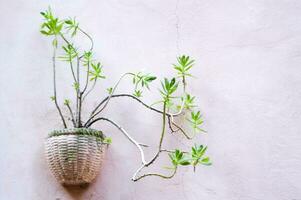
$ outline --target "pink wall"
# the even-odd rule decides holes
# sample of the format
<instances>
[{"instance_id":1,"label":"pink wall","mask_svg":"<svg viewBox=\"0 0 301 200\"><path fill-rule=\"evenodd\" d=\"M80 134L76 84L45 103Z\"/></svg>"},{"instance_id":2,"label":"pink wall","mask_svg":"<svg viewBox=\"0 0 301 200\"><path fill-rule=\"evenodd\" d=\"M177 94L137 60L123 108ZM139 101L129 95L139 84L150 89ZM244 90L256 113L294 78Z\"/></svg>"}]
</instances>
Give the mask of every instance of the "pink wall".
<instances>
[{"instance_id":1,"label":"pink wall","mask_svg":"<svg viewBox=\"0 0 301 200\"><path fill-rule=\"evenodd\" d=\"M239 0L229 1L170 1L120 1L116 0L104 1L31 1L0 1L0 49L1 61L0 84L0 125L1 129L0 148L0 199L23 200L42 200L103 199L108 200L125 199L150 200L156 199L173 200L177 199L244 200L268 200L301 199L301 168L300 103L301 93L300 44L301 26L300 1L243 1ZM114 84L120 75L125 72L143 69L160 77L171 76L171 64L179 53L189 54L196 59L197 64L193 70L198 79L192 79L188 89L199 97L197 101L204 116L207 134L198 135L195 141L209 145L208 153L214 162L212 167L199 167L195 173L189 168L182 168L173 180L168 181L155 178L149 178L137 183L131 182L130 178L139 164L139 155L134 147L113 127L105 123L94 126L113 138L113 143L107 153L105 162L96 181L87 188L67 189L58 184L49 171L43 155L43 141L49 131L60 126L59 118L54 106L49 99L52 94L51 47L50 42L39 34L39 26L41 19L39 12L45 9L50 4L57 14L62 17L76 16L82 25L95 39L96 56L102 61L107 79L100 83L84 108L86 114L105 94L105 88ZM147 110L130 100L114 99L105 114L121 124L139 141L156 145L160 131L160 116ZM57 67L60 73L58 86L65 86L59 93L62 98L71 96L71 80L67 66L61 65ZM168 148L188 148L194 142L187 142L181 137L177 135L164 144ZM154 95L147 94L143 99L150 104L158 99L158 81L153 88ZM163 166L167 165L167 158L163 157L155 169L164 172ZM131 81L125 81L120 89L128 92L131 88ZM81 45L88 45L88 41L80 40Z\"/></svg>"}]
</instances>

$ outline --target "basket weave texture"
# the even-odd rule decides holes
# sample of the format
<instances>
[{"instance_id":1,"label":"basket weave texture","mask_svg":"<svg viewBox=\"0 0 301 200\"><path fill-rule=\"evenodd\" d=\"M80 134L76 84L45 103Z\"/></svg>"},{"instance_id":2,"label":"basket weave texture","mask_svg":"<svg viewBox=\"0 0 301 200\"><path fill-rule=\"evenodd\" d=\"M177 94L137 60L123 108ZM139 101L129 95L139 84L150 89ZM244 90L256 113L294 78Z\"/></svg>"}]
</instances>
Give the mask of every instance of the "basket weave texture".
<instances>
[{"instance_id":1,"label":"basket weave texture","mask_svg":"<svg viewBox=\"0 0 301 200\"><path fill-rule=\"evenodd\" d=\"M46 140L45 147L46 159L51 170L53 174L60 183L67 185L79 185L89 183L96 177L100 169L101 163L102 163L107 145L102 142L104 137L102 134L102 132L91 129L84 129L84 134L82 129L73 128L75 129L65 129L52 132ZM95 132L102 136L102 137L95 136Z\"/></svg>"}]
</instances>

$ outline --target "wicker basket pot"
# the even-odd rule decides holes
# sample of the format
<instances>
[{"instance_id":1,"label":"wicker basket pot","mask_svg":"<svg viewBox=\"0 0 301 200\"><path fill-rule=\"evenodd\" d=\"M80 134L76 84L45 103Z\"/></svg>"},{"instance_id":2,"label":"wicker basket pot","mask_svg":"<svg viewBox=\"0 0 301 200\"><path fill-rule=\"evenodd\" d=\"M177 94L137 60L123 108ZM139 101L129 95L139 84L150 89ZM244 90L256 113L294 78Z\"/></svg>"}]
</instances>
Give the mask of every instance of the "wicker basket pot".
<instances>
[{"instance_id":1,"label":"wicker basket pot","mask_svg":"<svg viewBox=\"0 0 301 200\"><path fill-rule=\"evenodd\" d=\"M89 183L96 177L100 169L101 164L103 160L104 154L108 144L103 143L105 136L99 131L93 129L83 128L74 128L72 129L65 129L52 131L48 136L45 143L45 147L46 159L51 170L53 174L60 183L67 185L79 185Z\"/></svg>"}]
</instances>

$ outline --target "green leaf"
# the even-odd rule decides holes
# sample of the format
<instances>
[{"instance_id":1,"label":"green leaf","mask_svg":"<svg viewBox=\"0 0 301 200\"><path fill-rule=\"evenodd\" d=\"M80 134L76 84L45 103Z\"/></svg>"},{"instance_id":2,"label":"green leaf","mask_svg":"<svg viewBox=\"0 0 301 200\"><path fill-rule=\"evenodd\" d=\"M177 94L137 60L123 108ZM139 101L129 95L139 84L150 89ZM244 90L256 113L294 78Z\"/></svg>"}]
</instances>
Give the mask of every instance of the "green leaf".
<instances>
[{"instance_id":1,"label":"green leaf","mask_svg":"<svg viewBox=\"0 0 301 200\"><path fill-rule=\"evenodd\" d=\"M47 32L43 30L40 31L40 32L45 35L49 36L50 34Z\"/></svg>"},{"instance_id":2,"label":"green leaf","mask_svg":"<svg viewBox=\"0 0 301 200\"><path fill-rule=\"evenodd\" d=\"M133 94L135 96L139 98L142 97L142 91L140 90L135 90Z\"/></svg>"},{"instance_id":3,"label":"green leaf","mask_svg":"<svg viewBox=\"0 0 301 200\"><path fill-rule=\"evenodd\" d=\"M109 88L107 88L108 93L111 95L113 91L113 88L111 87Z\"/></svg>"},{"instance_id":4,"label":"green leaf","mask_svg":"<svg viewBox=\"0 0 301 200\"><path fill-rule=\"evenodd\" d=\"M70 100L69 99L65 99L64 101L64 105L69 105L70 104Z\"/></svg>"},{"instance_id":5,"label":"green leaf","mask_svg":"<svg viewBox=\"0 0 301 200\"><path fill-rule=\"evenodd\" d=\"M104 79L105 77L104 75L103 77L102 71L102 67L100 62L96 63L91 63L92 69L93 70L89 71L89 76L91 77L90 80L91 81L95 80L95 81L99 78L100 78Z\"/></svg>"},{"instance_id":6,"label":"green leaf","mask_svg":"<svg viewBox=\"0 0 301 200\"><path fill-rule=\"evenodd\" d=\"M179 76L180 77L184 79L186 76L190 76L191 75L187 72L193 67L194 64L194 60L192 59L189 58L191 57L184 55L177 57L177 62L178 60L177 64L173 64L174 68L177 72Z\"/></svg>"},{"instance_id":7,"label":"green leaf","mask_svg":"<svg viewBox=\"0 0 301 200\"><path fill-rule=\"evenodd\" d=\"M73 24L72 23L72 20L65 20L65 23L69 25Z\"/></svg>"},{"instance_id":8,"label":"green leaf","mask_svg":"<svg viewBox=\"0 0 301 200\"><path fill-rule=\"evenodd\" d=\"M112 143L112 139L110 137L106 137L103 141L103 143L107 144L111 144Z\"/></svg>"},{"instance_id":9,"label":"green leaf","mask_svg":"<svg viewBox=\"0 0 301 200\"><path fill-rule=\"evenodd\" d=\"M73 86L75 89L76 90L80 89L79 88L79 83L78 82L74 82Z\"/></svg>"},{"instance_id":10,"label":"green leaf","mask_svg":"<svg viewBox=\"0 0 301 200\"><path fill-rule=\"evenodd\" d=\"M55 96L51 96L50 99L53 101L55 101Z\"/></svg>"},{"instance_id":11,"label":"green leaf","mask_svg":"<svg viewBox=\"0 0 301 200\"><path fill-rule=\"evenodd\" d=\"M210 159L209 157L206 157L202 159L201 162L204 163L208 163Z\"/></svg>"},{"instance_id":12,"label":"green leaf","mask_svg":"<svg viewBox=\"0 0 301 200\"><path fill-rule=\"evenodd\" d=\"M178 164L185 166L190 165L191 164L189 160L184 160L182 161Z\"/></svg>"},{"instance_id":13,"label":"green leaf","mask_svg":"<svg viewBox=\"0 0 301 200\"><path fill-rule=\"evenodd\" d=\"M52 44L56 49L58 44L58 43L56 38L54 39L53 40Z\"/></svg>"},{"instance_id":14,"label":"green leaf","mask_svg":"<svg viewBox=\"0 0 301 200\"><path fill-rule=\"evenodd\" d=\"M74 19L76 18L71 19L73 18L69 18L69 19L64 21L64 22L66 25L67 32L71 32L71 37L74 37L76 34L79 27L79 23Z\"/></svg>"}]
</instances>

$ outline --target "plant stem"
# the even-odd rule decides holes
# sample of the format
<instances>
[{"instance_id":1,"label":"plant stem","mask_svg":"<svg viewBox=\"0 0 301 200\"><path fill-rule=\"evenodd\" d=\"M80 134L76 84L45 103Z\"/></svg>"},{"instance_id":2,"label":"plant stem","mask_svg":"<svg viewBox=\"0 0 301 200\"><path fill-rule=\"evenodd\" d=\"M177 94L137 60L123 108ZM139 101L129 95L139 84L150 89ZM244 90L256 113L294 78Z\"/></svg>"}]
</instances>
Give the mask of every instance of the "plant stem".
<instances>
[{"instance_id":1,"label":"plant stem","mask_svg":"<svg viewBox=\"0 0 301 200\"><path fill-rule=\"evenodd\" d=\"M87 68L86 81L85 86L82 92L82 94L84 94L88 86L89 82L89 72L90 64L88 61ZM96 82L96 79L95 80Z\"/></svg>"},{"instance_id":2,"label":"plant stem","mask_svg":"<svg viewBox=\"0 0 301 200\"><path fill-rule=\"evenodd\" d=\"M76 126L76 124L74 116L71 108L69 104L66 104L67 107L70 113L72 122L74 126L75 128Z\"/></svg>"},{"instance_id":3,"label":"plant stem","mask_svg":"<svg viewBox=\"0 0 301 200\"><path fill-rule=\"evenodd\" d=\"M83 97L83 102L85 99L88 95L94 88L96 84L96 79L95 79L92 85L92 86L86 93Z\"/></svg>"},{"instance_id":4,"label":"plant stem","mask_svg":"<svg viewBox=\"0 0 301 200\"><path fill-rule=\"evenodd\" d=\"M173 178L176 173L177 169L177 167L175 167L174 170L171 175L167 176L169 175L164 175L156 173L152 173L144 174L136 178L136 176L133 176L132 180L135 182L139 180L148 176L155 176L165 179L169 179Z\"/></svg>"},{"instance_id":5,"label":"plant stem","mask_svg":"<svg viewBox=\"0 0 301 200\"><path fill-rule=\"evenodd\" d=\"M76 103L77 107L76 111L77 115L76 114L77 120L76 118L77 123L77 127L80 127L81 125L81 101L80 86L80 80L79 76L80 76L79 66L80 58L77 58L77 75L76 73L77 77L77 94Z\"/></svg>"},{"instance_id":6,"label":"plant stem","mask_svg":"<svg viewBox=\"0 0 301 200\"><path fill-rule=\"evenodd\" d=\"M68 128L67 127L65 120L63 116L60 108L57 101L56 86L56 47L54 47L52 60L53 62L53 84L54 100L55 104L60 116L63 123L64 128Z\"/></svg>"},{"instance_id":7,"label":"plant stem","mask_svg":"<svg viewBox=\"0 0 301 200\"><path fill-rule=\"evenodd\" d=\"M193 136L189 136L184 130L185 129L181 128L182 127L177 124L172 120L172 125L174 125L186 138L186 139L190 140L193 139Z\"/></svg>"},{"instance_id":8,"label":"plant stem","mask_svg":"<svg viewBox=\"0 0 301 200\"><path fill-rule=\"evenodd\" d=\"M128 134L125 129L122 128L122 127L112 120L104 117L99 117L101 118L98 118L92 121L91 123L96 123L94 122L102 120L110 122L112 124L120 130L134 145L138 148L141 155L141 158L142 164L146 164L144 152L142 148L141 147L141 146L145 146L145 144L143 144L139 143Z\"/></svg>"},{"instance_id":9,"label":"plant stem","mask_svg":"<svg viewBox=\"0 0 301 200\"><path fill-rule=\"evenodd\" d=\"M115 85L111 93L106 100L107 101L102 101L101 103L96 106L96 107L92 112L89 119L87 120L86 124L88 124L92 119L93 121L93 118L105 109L105 108L108 104L111 98L119 84L124 77L128 75L134 75L131 73L126 73L124 74L120 77L118 81ZM104 102L105 104L97 113L97 111Z\"/></svg>"},{"instance_id":10,"label":"plant stem","mask_svg":"<svg viewBox=\"0 0 301 200\"><path fill-rule=\"evenodd\" d=\"M75 82L77 82L74 71L72 61L70 61L70 66L73 78Z\"/></svg>"},{"instance_id":11,"label":"plant stem","mask_svg":"<svg viewBox=\"0 0 301 200\"><path fill-rule=\"evenodd\" d=\"M160 153L161 153L163 140L165 134L166 124L166 103L164 100L163 111L162 126L162 130L159 143L158 150L154 157L147 163L144 164L139 167L134 174L132 178L133 181L135 181L139 180L144 177L149 176L161 176L165 177L162 175L154 174L148 175L146 174L141 176L137 178L136 178L138 173L144 168L149 166L150 165L158 158Z\"/></svg>"},{"instance_id":12,"label":"plant stem","mask_svg":"<svg viewBox=\"0 0 301 200\"><path fill-rule=\"evenodd\" d=\"M144 165L147 167L150 165L158 158L161 151L161 149L165 133L166 127L166 102L164 102L163 107L163 111L162 126L162 130L159 143L158 150L155 156L147 163Z\"/></svg>"},{"instance_id":13,"label":"plant stem","mask_svg":"<svg viewBox=\"0 0 301 200\"><path fill-rule=\"evenodd\" d=\"M114 95L108 96L101 101L97 106L92 113L90 118L87 121L85 125L86 127L90 125L91 117L93 117L97 115L99 113L95 114L95 113L98 108L102 105L107 102L109 98L124 97L128 97L133 99L137 101L147 108L158 113L163 114L163 111L157 109L145 103L141 100L135 96L130 94L118 94ZM166 113L167 116L172 116L176 117L183 113L179 112L177 113Z\"/></svg>"},{"instance_id":14,"label":"plant stem","mask_svg":"<svg viewBox=\"0 0 301 200\"><path fill-rule=\"evenodd\" d=\"M74 50L77 54L76 56L77 60L77 73L75 78L75 74L73 70L73 66L71 67L73 74L73 78L74 78L76 83L78 87L77 89L76 87L76 109L75 113L76 113L75 119L76 123L76 127L80 127L81 125L81 116L80 108L81 110L81 105L80 98L81 100L80 89L80 84L79 75L80 77L79 71L79 67L80 57L78 55L77 51L71 44L64 36L61 32L60 35L59 33L60 37L68 44L66 45L70 45Z\"/></svg>"},{"instance_id":15,"label":"plant stem","mask_svg":"<svg viewBox=\"0 0 301 200\"><path fill-rule=\"evenodd\" d=\"M94 46L94 43L92 37L87 33L79 27L78 26L78 30L88 37L91 43L90 51L92 51Z\"/></svg>"}]
</instances>

